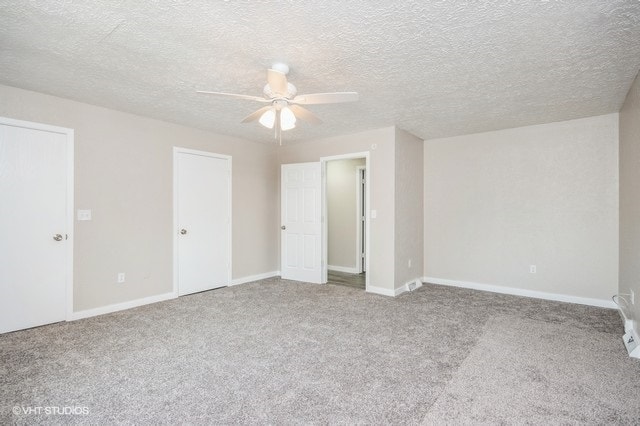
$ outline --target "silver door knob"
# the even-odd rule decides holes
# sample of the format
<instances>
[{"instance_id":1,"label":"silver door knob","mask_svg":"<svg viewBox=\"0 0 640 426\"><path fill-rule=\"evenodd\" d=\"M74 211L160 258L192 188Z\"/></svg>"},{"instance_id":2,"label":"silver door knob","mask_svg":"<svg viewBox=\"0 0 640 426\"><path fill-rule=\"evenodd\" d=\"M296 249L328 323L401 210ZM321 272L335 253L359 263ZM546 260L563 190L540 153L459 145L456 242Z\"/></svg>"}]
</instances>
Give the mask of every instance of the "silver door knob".
<instances>
[{"instance_id":1,"label":"silver door knob","mask_svg":"<svg viewBox=\"0 0 640 426\"><path fill-rule=\"evenodd\" d=\"M55 234L53 237L54 240L57 241L61 241L63 238L61 234Z\"/></svg>"},{"instance_id":2,"label":"silver door knob","mask_svg":"<svg viewBox=\"0 0 640 426\"><path fill-rule=\"evenodd\" d=\"M282 230L286 230L286 226L282 225L281 228Z\"/></svg>"},{"instance_id":3,"label":"silver door knob","mask_svg":"<svg viewBox=\"0 0 640 426\"><path fill-rule=\"evenodd\" d=\"M185 229L181 229L180 232L180 234L184 235L187 234L187 230Z\"/></svg>"}]
</instances>

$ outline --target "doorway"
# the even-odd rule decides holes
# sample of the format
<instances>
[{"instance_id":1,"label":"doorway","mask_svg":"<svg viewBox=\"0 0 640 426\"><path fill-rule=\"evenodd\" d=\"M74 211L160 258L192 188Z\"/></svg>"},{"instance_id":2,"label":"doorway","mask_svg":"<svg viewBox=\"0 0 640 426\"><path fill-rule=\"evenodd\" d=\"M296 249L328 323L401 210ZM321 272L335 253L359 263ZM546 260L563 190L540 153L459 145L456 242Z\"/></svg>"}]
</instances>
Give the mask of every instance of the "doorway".
<instances>
[{"instance_id":1,"label":"doorway","mask_svg":"<svg viewBox=\"0 0 640 426\"><path fill-rule=\"evenodd\" d=\"M0 333L13 331L66 320L72 311L73 257L73 130L29 122L0 118L0 192L2 196L0 207L0 256L3 260L3 266L0 270Z\"/></svg>"},{"instance_id":2,"label":"doorway","mask_svg":"<svg viewBox=\"0 0 640 426\"><path fill-rule=\"evenodd\" d=\"M358 288L365 290L369 280L367 275L368 263L369 229L367 216L369 195L369 189L367 184L369 172L369 152L321 158L323 170L323 217L327 219L323 221L324 257L324 282Z\"/></svg>"},{"instance_id":3,"label":"doorway","mask_svg":"<svg viewBox=\"0 0 640 426\"><path fill-rule=\"evenodd\" d=\"M212 153L181 148L174 148L174 292L181 296L229 285L231 280L231 157Z\"/></svg>"}]
</instances>

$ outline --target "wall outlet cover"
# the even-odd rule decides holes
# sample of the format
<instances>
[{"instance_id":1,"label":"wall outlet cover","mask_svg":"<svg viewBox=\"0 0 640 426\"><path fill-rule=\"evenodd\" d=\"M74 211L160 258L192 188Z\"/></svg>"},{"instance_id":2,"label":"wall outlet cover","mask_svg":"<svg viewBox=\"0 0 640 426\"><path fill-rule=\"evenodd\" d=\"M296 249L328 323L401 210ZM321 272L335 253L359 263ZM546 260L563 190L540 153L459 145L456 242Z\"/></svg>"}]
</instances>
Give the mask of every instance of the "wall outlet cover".
<instances>
[{"instance_id":1,"label":"wall outlet cover","mask_svg":"<svg viewBox=\"0 0 640 426\"><path fill-rule=\"evenodd\" d=\"M91 220L91 210L77 210L77 220L80 221L87 221Z\"/></svg>"}]
</instances>

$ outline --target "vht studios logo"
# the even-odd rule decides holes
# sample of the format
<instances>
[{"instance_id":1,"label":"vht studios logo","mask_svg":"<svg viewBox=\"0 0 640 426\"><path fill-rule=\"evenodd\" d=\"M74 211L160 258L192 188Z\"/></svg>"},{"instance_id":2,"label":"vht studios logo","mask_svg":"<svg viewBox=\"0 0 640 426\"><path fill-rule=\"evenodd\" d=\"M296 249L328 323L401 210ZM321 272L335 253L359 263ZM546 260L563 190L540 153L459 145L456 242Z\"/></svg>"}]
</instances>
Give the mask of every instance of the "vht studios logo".
<instances>
[{"instance_id":1,"label":"vht studios logo","mask_svg":"<svg viewBox=\"0 0 640 426\"><path fill-rule=\"evenodd\" d=\"M14 415L85 415L89 415L89 408L82 406L14 406L12 410Z\"/></svg>"}]
</instances>

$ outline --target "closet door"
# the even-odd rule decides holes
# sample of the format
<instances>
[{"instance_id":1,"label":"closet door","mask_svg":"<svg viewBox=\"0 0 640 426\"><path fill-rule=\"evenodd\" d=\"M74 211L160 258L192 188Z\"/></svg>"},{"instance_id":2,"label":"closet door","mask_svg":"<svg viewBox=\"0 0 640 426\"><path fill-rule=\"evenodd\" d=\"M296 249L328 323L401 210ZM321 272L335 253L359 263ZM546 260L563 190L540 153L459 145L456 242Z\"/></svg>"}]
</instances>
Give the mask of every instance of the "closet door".
<instances>
[{"instance_id":1,"label":"closet door","mask_svg":"<svg viewBox=\"0 0 640 426\"><path fill-rule=\"evenodd\" d=\"M205 152L176 149L174 157L176 184L175 202L176 207L177 267L178 295L184 295L229 285L231 276L231 158Z\"/></svg>"}]
</instances>

